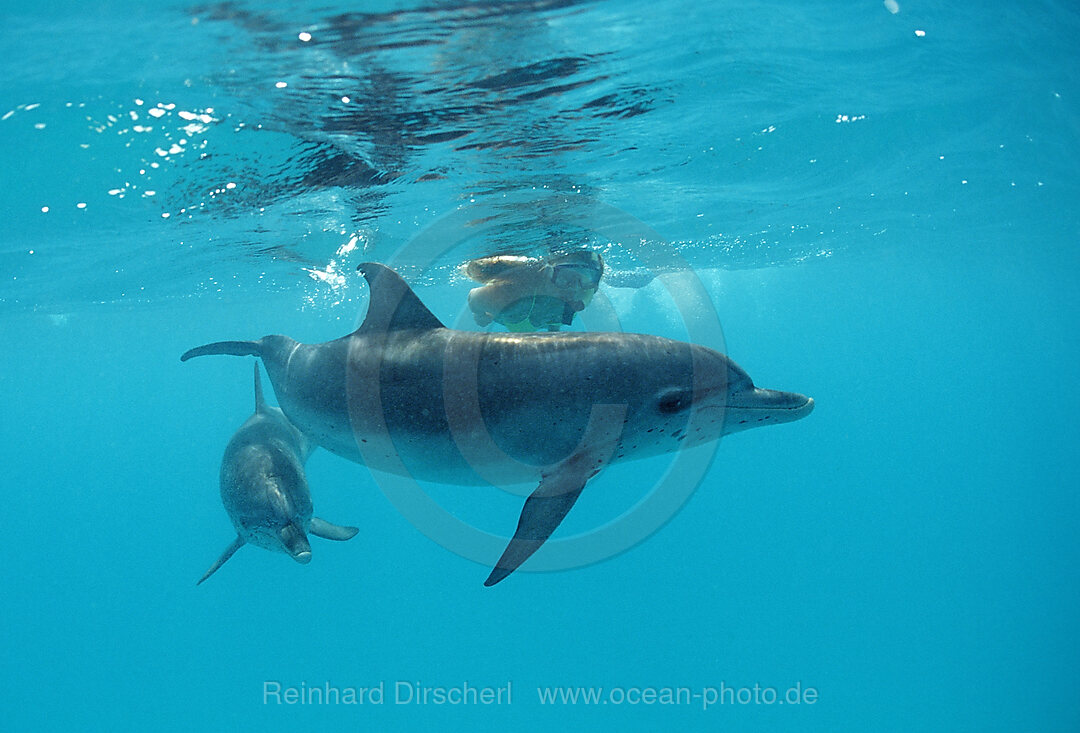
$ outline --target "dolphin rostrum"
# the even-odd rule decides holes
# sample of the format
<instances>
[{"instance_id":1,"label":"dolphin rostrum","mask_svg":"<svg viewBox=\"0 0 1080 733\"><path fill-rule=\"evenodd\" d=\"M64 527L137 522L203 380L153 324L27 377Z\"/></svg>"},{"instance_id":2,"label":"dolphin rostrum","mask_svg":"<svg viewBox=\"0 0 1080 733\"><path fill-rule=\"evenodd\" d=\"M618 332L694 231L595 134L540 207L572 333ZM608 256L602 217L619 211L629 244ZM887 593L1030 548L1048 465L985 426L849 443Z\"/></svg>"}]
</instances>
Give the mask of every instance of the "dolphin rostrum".
<instances>
[{"instance_id":1,"label":"dolphin rostrum","mask_svg":"<svg viewBox=\"0 0 1080 733\"><path fill-rule=\"evenodd\" d=\"M312 504L303 465L314 446L285 418L280 409L267 405L264 400L257 361L254 374L255 394L255 412L235 433L226 447L220 470L220 489L222 501L239 535L196 584L200 584L216 572L243 544L248 543L271 550L285 552L299 563L310 563L311 551L306 532L328 539L343 541L357 535L358 528L338 526L312 516Z\"/></svg>"},{"instance_id":2,"label":"dolphin rostrum","mask_svg":"<svg viewBox=\"0 0 1080 733\"><path fill-rule=\"evenodd\" d=\"M671 452L749 428L801 419L813 410L813 399L797 394L756 388L748 374L726 356L706 347L648 335L621 333L484 333L447 329L422 303L401 277L383 265L367 262L358 267L370 286L369 308L362 326L347 336L321 344L301 344L283 335L271 335L256 341L217 342L189 350L180 359L212 354L253 355L262 358L284 412L307 438L341 456L379 470L435 482L461 484L540 482L525 503L514 535L486 582L490 586L505 578L541 546L570 510L587 481L608 463Z\"/></svg>"}]
</instances>

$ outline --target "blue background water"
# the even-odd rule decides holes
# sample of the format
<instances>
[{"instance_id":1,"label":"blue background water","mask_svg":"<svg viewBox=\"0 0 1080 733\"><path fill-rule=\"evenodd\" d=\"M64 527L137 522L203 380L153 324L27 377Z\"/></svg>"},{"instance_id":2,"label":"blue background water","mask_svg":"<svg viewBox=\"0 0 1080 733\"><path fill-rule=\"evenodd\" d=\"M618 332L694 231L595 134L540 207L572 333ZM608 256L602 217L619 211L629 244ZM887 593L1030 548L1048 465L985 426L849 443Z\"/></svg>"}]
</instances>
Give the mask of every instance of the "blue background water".
<instances>
[{"instance_id":1,"label":"blue background water","mask_svg":"<svg viewBox=\"0 0 1080 733\"><path fill-rule=\"evenodd\" d=\"M485 5L389 3L365 8L244 3L202 7L115 2L5 7L2 27L0 309L5 563L0 611L0 715L6 729L540 729L919 730L1077 730L1080 726L1080 507L1076 444L1080 111L1077 67L1080 15L1070 2L948 4L901 0L897 14L878 3L537 2ZM436 545L394 511L364 468L318 452L307 467L318 514L365 529L347 545L316 541L310 566L247 547L203 587L193 583L232 537L215 485L222 447L251 410L250 362L226 358L180 365L179 353L205 341L283 333L314 343L350 331L367 298L355 263L392 257L455 211L496 206L495 225L409 277L440 318L458 320L468 287L452 265L490 251L542 252L559 244L600 247L611 265L602 293L626 330L679 336L679 318L665 290L617 247L591 241L574 224L589 216L585 201L601 201L647 223L702 276L722 321L726 350L762 385L810 393L819 406L808 420L724 439L711 472L682 511L648 541L608 561L570 572L518 574L491 590L480 585L488 570ZM264 706L263 681L342 685L514 685L512 706ZM815 705L540 706L537 686L721 686L816 687ZM659 460L613 467L592 482L562 531L586 531L618 512L668 463ZM439 500L506 532L516 519L518 501L493 489L441 490Z\"/></svg>"}]
</instances>

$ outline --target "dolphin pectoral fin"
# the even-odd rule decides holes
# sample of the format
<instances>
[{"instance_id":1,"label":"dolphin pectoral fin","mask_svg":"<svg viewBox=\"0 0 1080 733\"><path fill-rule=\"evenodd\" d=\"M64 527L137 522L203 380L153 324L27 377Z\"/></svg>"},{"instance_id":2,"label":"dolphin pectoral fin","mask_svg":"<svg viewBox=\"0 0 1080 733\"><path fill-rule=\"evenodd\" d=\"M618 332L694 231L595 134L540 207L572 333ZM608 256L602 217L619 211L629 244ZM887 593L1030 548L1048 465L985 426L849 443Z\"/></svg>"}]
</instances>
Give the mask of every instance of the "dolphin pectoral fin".
<instances>
[{"instance_id":1,"label":"dolphin pectoral fin","mask_svg":"<svg viewBox=\"0 0 1080 733\"><path fill-rule=\"evenodd\" d=\"M541 480L540 486L529 496L524 505L515 534L484 584L490 587L507 577L535 552L551 535L574 505L591 473L587 475L562 467Z\"/></svg>"},{"instance_id":2,"label":"dolphin pectoral fin","mask_svg":"<svg viewBox=\"0 0 1080 733\"><path fill-rule=\"evenodd\" d=\"M181 357L182 363L197 356L212 355L261 356L263 345L261 341L225 341L208 344L188 350Z\"/></svg>"},{"instance_id":3,"label":"dolphin pectoral fin","mask_svg":"<svg viewBox=\"0 0 1080 733\"><path fill-rule=\"evenodd\" d=\"M218 559L195 584L199 585L202 583L219 569L224 563L230 559L233 554L245 544L244 539L238 536L229 546Z\"/></svg>"},{"instance_id":4,"label":"dolphin pectoral fin","mask_svg":"<svg viewBox=\"0 0 1080 733\"><path fill-rule=\"evenodd\" d=\"M349 526L342 526L336 525L316 517L312 517L309 526L309 532L314 535L328 540L345 541L350 539L358 533L358 528Z\"/></svg>"},{"instance_id":5,"label":"dolphin pectoral fin","mask_svg":"<svg viewBox=\"0 0 1080 733\"><path fill-rule=\"evenodd\" d=\"M556 529L577 500L587 481L609 463L622 432L626 413L626 405L596 405L593 410L578 449L565 460L543 473L539 486L525 502L515 534L484 584L489 587L503 580L538 550Z\"/></svg>"}]
</instances>

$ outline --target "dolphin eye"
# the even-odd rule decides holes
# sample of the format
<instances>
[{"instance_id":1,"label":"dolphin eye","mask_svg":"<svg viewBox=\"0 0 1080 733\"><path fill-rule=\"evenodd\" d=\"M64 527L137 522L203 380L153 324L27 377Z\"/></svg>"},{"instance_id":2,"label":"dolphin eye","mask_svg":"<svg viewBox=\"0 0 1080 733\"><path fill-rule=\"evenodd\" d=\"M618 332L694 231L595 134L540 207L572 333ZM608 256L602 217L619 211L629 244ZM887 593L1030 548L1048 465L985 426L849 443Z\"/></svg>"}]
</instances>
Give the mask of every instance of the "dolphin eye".
<instances>
[{"instance_id":1,"label":"dolphin eye","mask_svg":"<svg viewBox=\"0 0 1080 733\"><path fill-rule=\"evenodd\" d=\"M662 394L659 398L657 404L658 411L663 414L675 414L690 407L692 400L692 394L689 390L673 389Z\"/></svg>"}]
</instances>

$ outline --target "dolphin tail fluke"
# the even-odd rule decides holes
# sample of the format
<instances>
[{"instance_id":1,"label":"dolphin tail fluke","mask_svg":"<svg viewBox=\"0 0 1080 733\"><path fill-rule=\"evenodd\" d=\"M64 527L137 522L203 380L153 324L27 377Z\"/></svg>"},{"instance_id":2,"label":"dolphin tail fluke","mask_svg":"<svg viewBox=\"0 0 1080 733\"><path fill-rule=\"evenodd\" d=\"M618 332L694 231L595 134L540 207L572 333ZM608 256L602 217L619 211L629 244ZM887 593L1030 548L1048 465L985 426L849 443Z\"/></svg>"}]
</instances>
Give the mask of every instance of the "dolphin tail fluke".
<instances>
[{"instance_id":1,"label":"dolphin tail fluke","mask_svg":"<svg viewBox=\"0 0 1080 733\"><path fill-rule=\"evenodd\" d=\"M545 476L537 490L533 492L525 502L515 534L484 584L489 587L503 580L539 549L555 530L575 503L585 485L588 475L567 471L558 471L549 476Z\"/></svg>"},{"instance_id":2,"label":"dolphin tail fluke","mask_svg":"<svg viewBox=\"0 0 1080 733\"><path fill-rule=\"evenodd\" d=\"M238 536L229 546L218 559L195 584L200 585L220 568L225 562L229 560L236 551L245 544L244 540Z\"/></svg>"},{"instance_id":3,"label":"dolphin tail fluke","mask_svg":"<svg viewBox=\"0 0 1080 733\"><path fill-rule=\"evenodd\" d=\"M339 541L345 541L350 539L358 533L358 528L349 526L339 526L316 517L312 517L309 526L309 530L311 534L325 539Z\"/></svg>"},{"instance_id":4,"label":"dolphin tail fluke","mask_svg":"<svg viewBox=\"0 0 1080 733\"><path fill-rule=\"evenodd\" d=\"M217 342L190 349L181 356L181 361L186 361L194 357L210 355L257 356L262 356L262 340L258 341L229 341Z\"/></svg>"}]
</instances>

